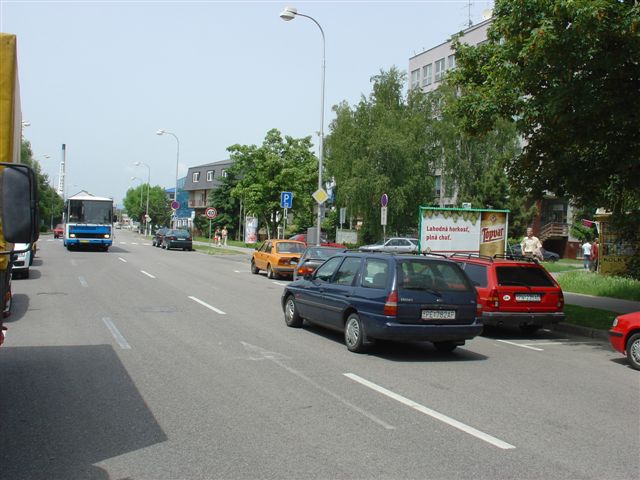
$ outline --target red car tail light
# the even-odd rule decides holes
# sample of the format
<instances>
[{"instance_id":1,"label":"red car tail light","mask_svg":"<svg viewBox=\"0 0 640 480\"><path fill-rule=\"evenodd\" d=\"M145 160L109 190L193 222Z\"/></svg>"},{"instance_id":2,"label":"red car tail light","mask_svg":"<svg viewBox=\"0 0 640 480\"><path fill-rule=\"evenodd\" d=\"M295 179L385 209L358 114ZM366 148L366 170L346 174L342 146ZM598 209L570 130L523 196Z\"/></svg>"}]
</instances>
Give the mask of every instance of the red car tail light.
<instances>
[{"instance_id":1,"label":"red car tail light","mask_svg":"<svg viewBox=\"0 0 640 480\"><path fill-rule=\"evenodd\" d=\"M496 308L500 307L499 306L499 298L497 289L492 289L494 290L491 290L487 299L487 302L488 306Z\"/></svg>"},{"instance_id":2,"label":"red car tail light","mask_svg":"<svg viewBox=\"0 0 640 480\"><path fill-rule=\"evenodd\" d=\"M481 317L482 315L482 311L483 307L479 297L480 296L476 295L476 317Z\"/></svg>"},{"instance_id":3,"label":"red car tail light","mask_svg":"<svg viewBox=\"0 0 640 480\"><path fill-rule=\"evenodd\" d=\"M563 309L564 305L564 297L562 291L560 291L558 297L557 305L558 309Z\"/></svg>"},{"instance_id":4,"label":"red car tail light","mask_svg":"<svg viewBox=\"0 0 640 480\"><path fill-rule=\"evenodd\" d=\"M391 291L387 297L383 310L384 315L389 316L397 316L397 306L398 296L397 291L393 290L395 291Z\"/></svg>"},{"instance_id":5,"label":"red car tail light","mask_svg":"<svg viewBox=\"0 0 640 480\"><path fill-rule=\"evenodd\" d=\"M311 274L313 273L315 269L311 267L304 265L303 265L297 269L297 275L303 277L304 275Z\"/></svg>"}]
</instances>

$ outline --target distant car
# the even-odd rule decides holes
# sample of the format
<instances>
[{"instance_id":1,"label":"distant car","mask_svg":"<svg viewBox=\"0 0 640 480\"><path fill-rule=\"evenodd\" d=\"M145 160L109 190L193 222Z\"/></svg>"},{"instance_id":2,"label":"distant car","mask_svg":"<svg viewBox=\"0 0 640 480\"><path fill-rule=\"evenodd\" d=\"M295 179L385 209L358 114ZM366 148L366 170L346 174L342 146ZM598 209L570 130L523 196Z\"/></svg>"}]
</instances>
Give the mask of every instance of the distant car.
<instances>
[{"instance_id":1,"label":"distant car","mask_svg":"<svg viewBox=\"0 0 640 480\"><path fill-rule=\"evenodd\" d=\"M548 262L554 262L558 261L560 257L557 253L549 251L541 247L541 251L543 255L543 261ZM518 256L522 256L522 249L520 244L515 244L508 247L508 253L514 255Z\"/></svg>"},{"instance_id":2,"label":"distant car","mask_svg":"<svg viewBox=\"0 0 640 480\"><path fill-rule=\"evenodd\" d=\"M418 239L414 238L392 237L381 243L361 246L359 249L360 251L373 252L402 253L414 253L418 251Z\"/></svg>"},{"instance_id":3,"label":"distant car","mask_svg":"<svg viewBox=\"0 0 640 480\"><path fill-rule=\"evenodd\" d=\"M57 224L53 231L54 238L61 238L64 234L64 225L62 224Z\"/></svg>"},{"instance_id":4,"label":"distant car","mask_svg":"<svg viewBox=\"0 0 640 480\"><path fill-rule=\"evenodd\" d=\"M157 230L156 231L152 239L152 245L156 247L161 247L163 238L166 232L170 230L169 228L161 228Z\"/></svg>"},{"instance_id":5,"label":"distant car","mask_svg":"<svg viewBox=\"0 0 640 480\"><path fill-rule=\"evenodd\" d=\"M267 271L267 277L271 279L283 275L289 276L293 274L294 269L307 245L302 242L282 239L282 240L275 239L273 240L267 240L253 252L251 262L251 273L258 274L260 270Z\"/></svg>"},{"instance_id":6,"label":"distant car","mask_svg":"<svg viewBox=\"0 0 640 480\"><path fill-rule=\"evenodd\" d=\"M617 351L626 355L631 367L640 371L640 312L631 313L622 315L615 318L612 327L609 331L609 339L612 347Z\"/></svg>"},{"instance_id":7,"label":"distant car","mask_svg":"<svg viewBox=\"0 0 640 480\"><path fill-rule=\"evenodd\" d=\"M161 248L168 250L174 248L182 249L184 251L193 251L192 242L192 237L190 233L186 230L178 229L173 229L171 230L167 230L164 235L161 242Z\"/></svg>"},{"instance_id":8,"label":"distant car","mask_svg":"<svg viewBox=\"0 0 640 480\"><path fill-rule=\"evenodd\" d=\"M309 246L303 253L293 272L293 279L294 281L305 276L313 273L317 268L320 265L326 260L337 253L346 252L344 248L317 246Z\"/></svg>"},{"instance_id":9,"label":"distant car","mask_svg":"<svg viewBox=\"0 0 640 480\"><path fill-rule=\"evenodd\" d=\"M477 295L473 286L458 264L443 257L394 255L374 253L348 252L337 254L318 267L313 274L285 286L281 300L286 326L301 327L304 320L328 328L343 332L347 349L353 352L364 352L372 340L417 341L431 341L438 351L449 352L481 333L483 326L477 316Z\"/></svg>"},{"instance_id":10,"label":"distant car","mask_svg":"<svg viewBox=\"0 0 640 480\"><path fill-rule=\"evenodd\" d=\"M12 275L14 279L20 277L24 278L28 278L30 273L29 268L32 263L32 248L31 244L26 243L16 243L14 246L14 252L20 252L11 254L13 258Z\"/></svg>"},{"instance_id":11,"label":"distant car","mask_svg":"<svg viewBox=\"0 0 640 480\"><path fill-rule=\"evenodd\" d=\"M326 236L321 236L320 240L320 246L332 247L339 248L347 248L344 245L337 243L329 241ZM307 239L308 238L307 234L297 234L289 238L289 240L299 241L308 244Z\"/></svg>"}]
</instances>

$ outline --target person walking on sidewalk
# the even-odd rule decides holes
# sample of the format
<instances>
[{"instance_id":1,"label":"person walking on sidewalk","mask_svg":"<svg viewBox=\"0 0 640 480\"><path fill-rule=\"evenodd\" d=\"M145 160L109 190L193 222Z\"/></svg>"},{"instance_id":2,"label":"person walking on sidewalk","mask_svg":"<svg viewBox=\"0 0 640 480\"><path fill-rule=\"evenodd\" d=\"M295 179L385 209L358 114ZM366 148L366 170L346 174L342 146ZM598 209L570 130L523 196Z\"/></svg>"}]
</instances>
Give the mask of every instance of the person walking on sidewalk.
<instances>
[{"instance_id":1,"label":"person walking on sidewalk","mask_svg":"<svg viewBox=\"0 0 640 480\"><path fill-rule=\"evenodd\" d=\"M591 261L590 260L592 247L591 243L587 240L585 240L581 247L582 248L583 258L583 266L585 270L589 270L590 268Z\"/></svg>"},{"instance_id":2,"label":"person walking on sidewalk","mask_svg":"<svg viewBox=\"0 0 640 480\"><path fill-rule=\"evenodd\" d=\"M227 245L227 243L228 231L226 226L224 226L221 232L222 244L222 245L226 247Z\"/></svg>"},{"instance_id":3,"label":"person walking on sidewalk","mask_svg":"<svg viewBox=\"0 0 640 480\"><path fill-rule=\"evenodd\" d=\"M595 238L593 242L592 241L590 256L590 267L591 271L596 272L597 272L599 253L599 249L598 238Z\"/></svg>"},{"instance_id":4,"label":"person walking on sidewalk","mask_svg":"<svg viewBox=\"0 0 640 480\"><path fill-rule=\"evenodd\" d=\"M219 227L217 225L214 232L215 246L220 247L221 245L221 232Z\"/></svg>"},{"instance_id":5,"label":"person walking on sidewalk","mask_svg":"<svg viewBox=\"0 0 640 480\"><path fill-rule=\"evenodd\" d=\"M523 256L531 258L535 258L538 257L542 244L538 238L533 235L533 230L530 226L526 231L526 235L521 242L521 251Z\"/></svg>"}]
</instances>

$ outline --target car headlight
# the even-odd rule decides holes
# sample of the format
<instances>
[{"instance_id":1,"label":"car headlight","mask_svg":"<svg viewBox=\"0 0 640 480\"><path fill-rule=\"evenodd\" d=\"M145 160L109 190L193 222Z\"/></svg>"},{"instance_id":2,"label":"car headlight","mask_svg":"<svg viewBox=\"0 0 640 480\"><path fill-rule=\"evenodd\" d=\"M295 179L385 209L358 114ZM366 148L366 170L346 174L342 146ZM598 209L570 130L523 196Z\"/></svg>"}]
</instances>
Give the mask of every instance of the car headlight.
<instances>
[{"instance_id":1,"label":"car headlight","mask_svg":"<svg viewBox=\"0 0 640 480\"><path fill-rule=\"evenodd\" d=\"M70 233L69 236L70 238L74 238L77 236L73 233Z\"/></svg>"},{"instance_id":2,"label":"car headlight","mask_svg":"<svg viewBox=\"0 0 640 480\"><path fill-rule=\"evenodd\" d=\"M616 327L618 323L618 317L616 317L613 322L612 327Z\"/></svg>"},{"instance_id":3,"label":"car headlight","mask_svg":"<svg viewBox=\"0 0 640 480\"><path fill-rule=\"evenodd\" d=\"M110 234L105 234L104 237L106 239L110 238Z\"/></svg>"}]
</instances>

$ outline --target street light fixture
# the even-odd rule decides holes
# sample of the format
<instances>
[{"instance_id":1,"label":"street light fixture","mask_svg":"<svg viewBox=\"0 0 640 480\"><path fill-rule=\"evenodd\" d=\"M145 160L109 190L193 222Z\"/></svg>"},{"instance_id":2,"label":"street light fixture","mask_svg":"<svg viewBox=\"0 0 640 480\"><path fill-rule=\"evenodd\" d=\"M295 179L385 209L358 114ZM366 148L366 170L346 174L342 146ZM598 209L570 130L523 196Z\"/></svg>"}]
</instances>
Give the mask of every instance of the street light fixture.
<instances>
[{"instance_id":1,"label":"street light fixture","mask_svg":"<svg viewBox=\"0 0 640 480\"><path fill-rule=\"evenodd\" d=\"M174 137L177 143L176 171L175 182L175 188L174 201L178 203L178 177L179 159L180 145L179 138L175 134L164 129L160 129L155 133L160 136L166 134L170 135ZM176 229L177 227L177 215L176 218L173 222L173 228Z\"/></svg>"},{"instance_id":2,"label":"street light fixture","mask_svg":"<svg viewBox=\"0 0 640 480\"><path fill-rule=\"evenodd\" d=\"M280 14L280 18L285 21L291 21L297 16L308 18L314 22L318 27L322 36L322 54L321 77L321 100L320 123L320 133L318 167L318 191L323 191L322 184L323 151L324 135L324 108L325 86L325 75L326 63L325 58L326 44L324 31L321 26L313 17L299 13L295 7L286 7ZM316 245L320 245L321 227L322 214L321 213L321 207L322 203L318 201L317 230Z\"/></svg>"},{"instance_id":3,"label":"street light fixture","mask_svg":"<svg viewBox=\"0 0 640 480\"><path fill-rule=\"evenodd\" d=\"M137 177L133 176L132 178L131 176L131 181L138 180L140 183L141 184L143 183L142 179L141 179ZM142 195L141 193L140 200L140 211L142 208Z\"/></svg>"},{"instance_id":4,"label":"street light fixture","mask_svg":"<svg viewBox=\"0 0 640 480\"><path fill-rule=\"evenodd\" d=\"M146 201L145 220L146 225L145 232L149 229L148 211L149 205L149 199L150 177L150 169L149 165L139 161L138 161L133 164L136 166L144 166L146 167L148 171L147 186L147 197ZM150 234L150 229L149 232Z\"/></svg>"}]
</instances>

